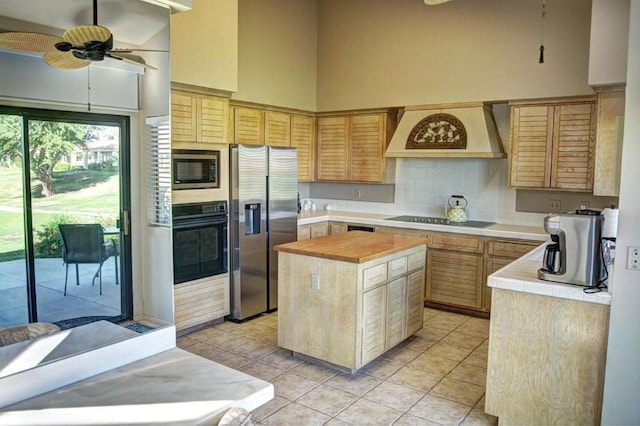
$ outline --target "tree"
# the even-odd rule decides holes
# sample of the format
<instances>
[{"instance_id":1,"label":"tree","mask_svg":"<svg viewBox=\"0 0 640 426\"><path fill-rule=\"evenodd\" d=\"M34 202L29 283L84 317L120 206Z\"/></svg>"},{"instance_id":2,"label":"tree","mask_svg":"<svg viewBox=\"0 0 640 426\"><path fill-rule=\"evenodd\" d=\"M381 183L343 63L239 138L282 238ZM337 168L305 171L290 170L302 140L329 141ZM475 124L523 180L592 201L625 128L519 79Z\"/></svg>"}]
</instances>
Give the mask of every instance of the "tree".
<instances>
[{"instance_id":1,"label":"tree","mask_svg":"<svg viewBox=\"0 0 640 426\"><path fill-rule=\"evenodd\" d=\"M48 121L30 120L29 125L29 138L28 143L29 151L30 169L38 178L42 185L42 196L47 197L56 193L53 187L53 170L63 157L71 153L78 148L84 149L88 141L94 137L90 126L72 123ZM22 139L20 121L20 117L0 115L0 160L5 161L13 161L22 154L21 143Z\"/></svg>"},{"instance_id":2,"label":"tree","mask_svg":"<svg viewBox=\"0 0 640 426\"><path fill-rule=\"evenodd\" d=\"M21 118L18 116L0 115L0 164L5 164L10 165L14 163L16 159L20 157L21 149Z\"/></svg>"}]
</instances>

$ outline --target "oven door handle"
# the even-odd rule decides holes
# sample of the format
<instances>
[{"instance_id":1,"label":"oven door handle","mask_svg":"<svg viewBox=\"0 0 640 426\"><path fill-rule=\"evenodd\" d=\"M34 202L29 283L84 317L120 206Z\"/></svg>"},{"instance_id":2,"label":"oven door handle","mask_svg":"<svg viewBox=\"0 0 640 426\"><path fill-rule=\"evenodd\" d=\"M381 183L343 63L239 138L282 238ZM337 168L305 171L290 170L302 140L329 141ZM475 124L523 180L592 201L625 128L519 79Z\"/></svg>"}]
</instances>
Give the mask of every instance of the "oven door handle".
<instances>
[{"instance_id":1,"label":"oven door handle","mask_svg":"<svg viewBox=\"0 0 640 426\"><path fill-rule=\"evenodd\" d=\"M214 225L212 226L223 224L227 224L229 219L225 218L223 219L217 219L195 220L192 219L187 221L174 221L173 225L173 229L181 229L196 228L200 227Z\"/></svg>"}]
</instances>

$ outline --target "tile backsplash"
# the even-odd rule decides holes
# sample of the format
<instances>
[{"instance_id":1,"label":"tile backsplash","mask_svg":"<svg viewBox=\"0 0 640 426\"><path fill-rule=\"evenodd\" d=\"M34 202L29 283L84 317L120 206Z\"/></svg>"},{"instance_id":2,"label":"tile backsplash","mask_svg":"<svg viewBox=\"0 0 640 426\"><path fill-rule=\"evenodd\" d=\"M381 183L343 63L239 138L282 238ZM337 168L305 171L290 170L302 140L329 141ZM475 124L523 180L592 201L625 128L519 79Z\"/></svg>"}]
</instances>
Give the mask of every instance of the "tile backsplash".
<instances>
[{"instance_id":1,"label":"tile backsplash","mask_svg":"<svg viewBox=\"0 0 640 426\"><path fill-rule=\"evenodd\" d=\"M545 214L516 212L516 191L507 187L508 175L508 159L402 158L398 158L396 164L395 199L394 203L380 203L316 198L312 199L321 210L328 204L335 210L355 211L396 215L400 214L443 217L445 205L452 194L464 195L468 202L467 213L470 220L494 221L500 223L533 226L541 226ZM313 184L299 184L301 197L309 198L309 186Z\"/></svg>"}]
</instances>

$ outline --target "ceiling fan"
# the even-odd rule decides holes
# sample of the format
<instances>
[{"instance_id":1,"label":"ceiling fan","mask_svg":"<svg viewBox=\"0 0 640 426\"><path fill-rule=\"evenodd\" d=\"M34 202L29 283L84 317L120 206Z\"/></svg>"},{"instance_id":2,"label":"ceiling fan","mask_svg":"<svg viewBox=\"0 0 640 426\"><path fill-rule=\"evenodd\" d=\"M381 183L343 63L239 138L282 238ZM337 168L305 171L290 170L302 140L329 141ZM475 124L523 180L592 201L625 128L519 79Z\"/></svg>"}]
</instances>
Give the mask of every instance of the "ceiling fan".
<instances>
[{"instance_id":1,"label":"ceiling fan","mask_svg":"<svg viewBox=\"0 0 640 426\"><path fill-rule=\"evenodd\" d=\"M142 57L131 53L136 52L166 52L166 50L149 50L145 49L113 48L113 35L109 29L97 24L97 0L93 0L93 25L80 25L67 30L62 37L43 33L25 32L8 32L0 33L0 48L5 49L40 53L44 53L43 60L50 66L61 69L76 69L86 67L93 61L102 61L105 57L125 62L148 69L157 70L153 66L146 64Z\"/></svg>"}]
</instances>

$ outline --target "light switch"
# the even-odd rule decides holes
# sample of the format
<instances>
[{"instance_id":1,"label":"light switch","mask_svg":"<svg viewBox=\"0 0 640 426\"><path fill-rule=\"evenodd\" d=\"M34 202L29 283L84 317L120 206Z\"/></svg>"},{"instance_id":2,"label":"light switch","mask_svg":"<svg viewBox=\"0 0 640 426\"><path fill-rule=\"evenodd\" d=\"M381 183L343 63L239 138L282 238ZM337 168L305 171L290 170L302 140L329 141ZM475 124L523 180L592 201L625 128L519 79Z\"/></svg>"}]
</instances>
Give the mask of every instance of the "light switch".
<instances>
[{"instance_id":1,"label":"light switch","mask_svg":"<svg viewBox=\"0 0 640 426\"><path fill-rule=\"evenodd\" d=\"M311 289L314 290L319 290L319 274L312 274L311 277Z\"/></svg>"}]
</instances>

